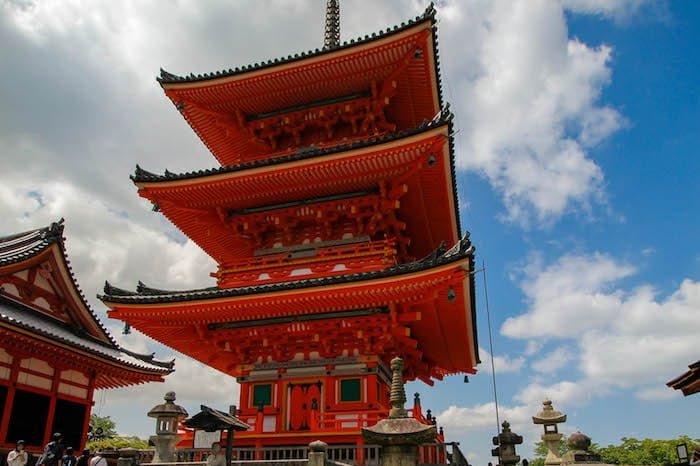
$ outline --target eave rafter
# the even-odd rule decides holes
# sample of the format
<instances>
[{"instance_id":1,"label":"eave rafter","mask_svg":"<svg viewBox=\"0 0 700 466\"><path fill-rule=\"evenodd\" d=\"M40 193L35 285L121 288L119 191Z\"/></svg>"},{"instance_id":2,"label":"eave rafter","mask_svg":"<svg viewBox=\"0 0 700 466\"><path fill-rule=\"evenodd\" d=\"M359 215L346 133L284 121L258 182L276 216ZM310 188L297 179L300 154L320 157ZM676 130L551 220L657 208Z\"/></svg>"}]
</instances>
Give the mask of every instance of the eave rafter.
<instances>
[{"instance_id":1,"label":"eave rafter","mask_svg":"<svg viewBox=\"0 0 700 466\"><path fill-rule=\"evenodd\" d=\"M153 381L162 381L162 374L149 373L136 369L128 370L112 363L87 356L58 346L55 342L47 343L33 338L23 337L8 329L0 327L0 338L7 349L37 356L71 368L77 368L96 375L96 389L123 387Z\"/></svg>"},{"instance_id":2,"label":"eave rafter","mask_svg":"<svg viewBox=\"0 0 700 466\"><path fill-rule=\"evenodd\" d=\"M403 55L393 62L388 73L386 63L363 69L363 74L371 77L362 92L350 94L343 97L307 102L303 104L264 113L248 113L240 106L246 104L251 98L221 97L227 94L225 83L220 91L217 99L202 100L200 95L175 88L166 88L165 92L214 154L227 153L225 157L217 156L223 165L233 165L254 160L273 157L277 154L311 146L328 147L354 139L385 134L396 130L398 126L387 120L385 111L397 92L399 80L412 62L422 59L431 36L431 29L424 29L402 41ZM204 120L217 129L231 145L234 140L246 139L250 145L247 150L223 149L220 142L213 142L205 128ZM289 80L283 89L269 90L264 93L296 95L305 95L313 79L305 79L294 85ZM344 72L338 76L318 78L319 82L332 81L336 83L354 80L343 67ZM358 59L373 53L382 53L398 45L394 43L381 46L376 49L356 52ZM324 67L343 62L346 57L338 57L323 63ZM319 65L312 66L313 72L319 72Z\"/></svg>"}]
</instances>

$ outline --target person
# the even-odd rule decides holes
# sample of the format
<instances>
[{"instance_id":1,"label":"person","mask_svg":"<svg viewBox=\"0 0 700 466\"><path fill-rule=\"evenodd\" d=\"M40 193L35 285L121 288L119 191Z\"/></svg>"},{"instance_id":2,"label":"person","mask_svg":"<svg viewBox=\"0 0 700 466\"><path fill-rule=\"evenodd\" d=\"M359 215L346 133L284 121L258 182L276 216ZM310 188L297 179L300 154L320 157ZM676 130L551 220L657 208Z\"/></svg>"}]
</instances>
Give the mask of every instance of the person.
<instances>
[{"instance_id":1,"label":"person","mask_svg":"<svg viewBox=\"0 0 700 466\"><path fill-rule=\"evenodd\" d=\"M103 457L103 453L102 450L97 450L97 451L94 457L90 460L89 465L90 466L108 466L107 464L107 460Z\"/></svg>"},{"instance_id":2,"label":"person","mask_svg":"<svg viewBox=\"0 0 700 466\"><path fill-rule=\"evenodd\" d=\"M90 451L89 449L85 449L81 452L83 453L78 457L77 462L77 466L89 466L90 460Z\"/></svg>"},{"instance_id":3,"label":"person","mask_svg":"<svg viewBox=\"0 0 700 466\"><path fill-rule=\"evenodd\" d=\"M52 439L45 447L43 453L37 461L36 466L59 466L59 462L63 455L63 438L61 433L57 432L53 434Z\"/></svg>"},{"instance_id":4,"label":"person","mask_svg":"<svg viewBox=\"0 0 700 466\"><path fill-rule=\"evenodd\" d=\"M211 450L211 454L206 458L207 466L226 466L226 460L225 456L222 452L221 445L217 442L212 444Z\"/></svg>"},{"instance_id":5,"label":"person","mask_svg":"<svg viewBox=\"0 0 700 466\"><path fill-rule=\"evenodd\" d=\"M25 443L24 440L18 440L14 449L10 451L7 457L7 466L25 466L28 460L28 456L26 451L24 451L24 447Z\"/></svg>"},{"instance_id":6,"label":"person","mask_svg":"<svg viewBox=\"0 0 700 466\"><path fill-rule=\"evenodd\" d=\"M77 460L73 453L73 448L71 447L67 447L66 450L66 454L62 457L61 462L61 466L76 466Z\"/></svg>"}]
</instances>

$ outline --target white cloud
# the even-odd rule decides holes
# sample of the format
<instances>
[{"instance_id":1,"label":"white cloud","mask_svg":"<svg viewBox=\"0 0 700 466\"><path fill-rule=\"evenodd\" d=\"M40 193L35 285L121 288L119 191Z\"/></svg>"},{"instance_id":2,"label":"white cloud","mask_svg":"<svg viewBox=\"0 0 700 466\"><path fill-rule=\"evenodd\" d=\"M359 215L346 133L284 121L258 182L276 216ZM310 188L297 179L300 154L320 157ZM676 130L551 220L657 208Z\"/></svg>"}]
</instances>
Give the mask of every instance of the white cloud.
<instances>
[{"instance_id":1,"label":"white cloud","mask_svg":"<svg viewBox=\"0 0 700 466\"><path fill-rule=\"evenodd\" d=\"M556 2L530 1L478 2L474 5L452 4L453 9L461 9L446 18L444 29L449 37L469 31L470 37L461 37L465 46L458 60L453 57L447 62L448 80L460 74L451 86L466 149L460 151L458 166L481 173L502 196L509 220L523 224L549 224L566 213L581 207L587 210L592 202L603 202L603 171L590 157L588 151L623 126L623 118L616 110L599 102L601 91L611 80L610 64L612 49L608 46L592 47L568 36L562 5ZM458 71L449 73L449 63L461 65Z\"/></svg>"},{"instance_id":2,"label":"white cloud","mask_svg":"<svg viewBox=\"0 0 700 466\"><path fill-rule=\"evenodd\" d=\"M493 359L493 365L495 368L496 374L507 373L516 373L521 370L525 363L525 358L521 357L517 357L513 358L508 355L496 355ZM490 374L492 371L490 352L480 347L479 352L481 356L482 363L480 365L478 369Z\"/></svg>"},{"instance_id":3,"label":"white cloud","mask_svg":"<svg viewBox=\"0 0 700 466\"><path fill-rule=\"evenodd\" d=\"M621 303L620 291L604 293L609 284L633 274L635 270L632 266L618 263L610 256L599 253L592 253L588 256L565 255L556 262L542 269L538 262L522 271L525 277L521 284L521 288L528 300L529 308L526 313L507 319L500 330L504 335L515 338L552 337L553 338L574 337L587 328L594 328L608 321Z\"/></svg>"},{"instance_id":4,"label":"white cloud","mask_svg":"<svg viewBox=\"0 0 700 466\"><path fill-rule=\"evenodd\" d=\"M572 360L574 356L569 348L564 346L561 346L548 353L543 357L531 363L531 367L536 371L542 373L552 373L564 367Z\"/></svg>"},{"instance_id":5,"label":"white cloud","mask_svg":"<svg viewBox=\"0 0 700 466\"><path fill-rule=\"evenodd\" d=\"M675 292L666 298L660 298L651 286L641 286L629 291L620 286L620 281L635 273L635 268L601 252L583 256L565 255L552 264L534 272L521 282L521 287L528 299L528 309L523 314L507 319L500 330L504 335L514 338L541 338L573 341L577 348L575 353L560 347L549 356L532 364L533 368L545 372L566 364L571 358L581 374L581 380L575 383L588 388L587 394L596 394L592 387L604 392L611 387L631 388L654 384L660 387L690 362L697 358L697 330L700 326L700 283L689 279L683 281ZM645 399L658 399L654 392L642 388L639 395Z\"/></svg>"},{"instance_id":6,"label":"white cloud","mask_svg":"<svg viewBox=\"0 0 700 466\"><path fill-rule=\"evenodd\" d=\"M635 395L638 399L646 401L663 401L678 398L683 396L679 391L671 390L665 386L656 386L654 387L649 387L641 389L636 391Z\"/></svg>"},{"instance_id":7,"label":"white cloud","mask_svg":"<svg viewBox=\"0 0 700 466\"><path fill-rule=\"evenodd\" d=\"M478 404L471 407L463 407L451 406L441 413L436 416L439 424L452 431L462 432L481 429L488 427L495 427L496 414L495 403L490 402L488 403ZM504 406L499 406L499 416L501 420L508 420L514 430L518 429L521 430L527 425L532 423L531 418L533 413L526 405L512 407Z\"/></svg>"}]
</instances>

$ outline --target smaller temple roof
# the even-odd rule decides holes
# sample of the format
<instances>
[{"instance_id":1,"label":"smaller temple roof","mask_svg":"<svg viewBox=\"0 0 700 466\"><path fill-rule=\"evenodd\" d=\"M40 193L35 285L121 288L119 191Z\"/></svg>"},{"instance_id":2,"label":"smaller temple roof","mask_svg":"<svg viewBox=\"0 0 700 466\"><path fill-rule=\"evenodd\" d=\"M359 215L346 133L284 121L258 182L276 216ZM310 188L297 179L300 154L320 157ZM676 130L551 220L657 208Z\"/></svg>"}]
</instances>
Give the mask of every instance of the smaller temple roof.
<instances>
[{"instance_id":1,"label":"smaller temple roof","mask_svg":"<svg viewBox=\"0 0 700 466\"><path fill-rule=\"evenodd\" d=\"M232 429L238 431L244 431L252 428L249 425L232 415L203 405L200 406L201 411L182 423L189 428L202 429L206 431L211 432L218 430L227 430Z\"/></svg>"},{"instance_id":2,"label":"smaller temple roof","mask_svg":"<svg viewBox=\"0 0 700 466\"><path fill-rule=\"evenodd\" d=\"M0 296L0 321L50 338L78 349L83 350L133 368L159 372L164 374L172 372L174 365L174 361L164 362L155 360L153 354L149 355L138 354L125 349L118 345L109 345L73 328L67 324L44 315L22 304Z\"/></svg>"},{"instance_id":3,"label":"smaller temple roof","mask_svg":"<svg viewBox=\"0 0 700 466\"><path fill-rule=\"evenodd\" d=\"M130 291L112 286L109 282L105 282L104 294L98 296L102 301L110 303L134 303L143 304L191 301L207 299L230 297L314 287L376 279L412 273L433 268L461 260L467 257L472 257L475 249L471 244L468 233L447 252L443 248L439 248L429 255L419 260L413 262L391 266L383 270L290 281L240 287L227 288L211 287L200 289L177 291L165 291L148 288L140 282L136 291Z\"/></svg>"},{"instance_id":4,"label":"smaller temple roof","mask_svg":"<svg viewBox=\"0 0 700 466\"><path fill-rule=\"evenodd\" d=\"M700 359L688 366L690 370L666 383L666 385L676 390L681 390L685 397L693 394L700 393Z\"/></svg>"},{"instance_id":5,"label":"smaller temple roof","mask_svg":"<svg viewBox=\"0 0 700 466\"><path fill-rule=\"evenodd\" d=\"M173 371L174 361L164 362L155 360L153 355L142 355L123 348L114 340L87 302L77 283L66 254L63 235L64 226L62 219L45 227L0 237L0 278L15 277L19 271L35 268L47 261L59 269L56 276L70 312L75 317L75 321L64 320L35 308L21 297L8 292L0 287L0 326L12 332L22 333L59 344L80 352L84 352L119 365L126 369L149 372L158 376L167 375Z\"/></svg>"},{"instance_id":6,"label":"smaller temple roof","mask_svg":"<svg viewBox=\"0 0 700 466\"><path fill-rule=\"evenodd\" d=\"M63 234L64 228L64 220L62 217L58 222L54 222L49 226L14 234L0 238L0 268L31 260L48 250L55 244L58 248L60 255L59 262L66 268L70 278L69 286L73 288L80 299L82 308L88 311L92 321L97 327L105 340L115 344L116 343L86 300L84 295L78 284L71 267L66 253Z\"/></svg>"},{"instance_id":7,"label":"smaller temple roof","mask_svg":"<svg viewBox=\"0 0 700 466\"><path fill-rule=\"evenodd\" d=\"M37 255L48 248L55 243L62 244L63 224L63 218L47 227L36 229L14 234L0 238L0 266L8 265L28 259Z\"/></svg>"}]
</instances>

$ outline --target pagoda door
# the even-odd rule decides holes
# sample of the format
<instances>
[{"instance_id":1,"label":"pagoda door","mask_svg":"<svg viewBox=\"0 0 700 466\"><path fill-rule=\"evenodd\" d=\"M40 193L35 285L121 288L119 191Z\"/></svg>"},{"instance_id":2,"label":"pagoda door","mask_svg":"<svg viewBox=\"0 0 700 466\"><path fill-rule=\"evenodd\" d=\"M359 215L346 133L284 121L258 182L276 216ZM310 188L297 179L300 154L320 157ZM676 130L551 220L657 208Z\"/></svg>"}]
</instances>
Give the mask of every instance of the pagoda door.
<instances>
[{"instance_id":1,"label":"pagoda door","mask_svg":"<svg viewBox=\"0 0 700 466\"><path fill-rule=\"evenodd\" d=\"M288 429L291 431L311 430L316 424L322 401L321 397L322 387L322 381L312 383L288 384L288 401L287 405L289 410L289 424Z\"/></svg>"}]
</instances>

